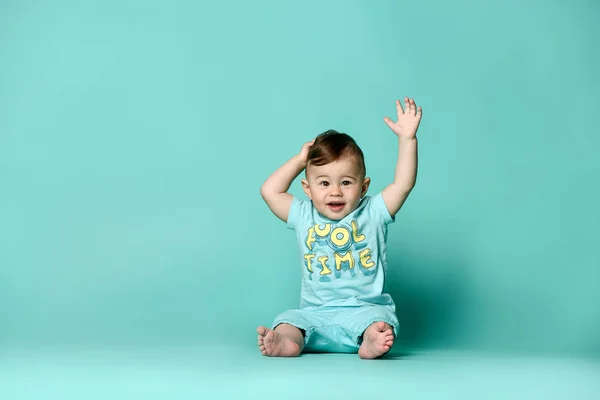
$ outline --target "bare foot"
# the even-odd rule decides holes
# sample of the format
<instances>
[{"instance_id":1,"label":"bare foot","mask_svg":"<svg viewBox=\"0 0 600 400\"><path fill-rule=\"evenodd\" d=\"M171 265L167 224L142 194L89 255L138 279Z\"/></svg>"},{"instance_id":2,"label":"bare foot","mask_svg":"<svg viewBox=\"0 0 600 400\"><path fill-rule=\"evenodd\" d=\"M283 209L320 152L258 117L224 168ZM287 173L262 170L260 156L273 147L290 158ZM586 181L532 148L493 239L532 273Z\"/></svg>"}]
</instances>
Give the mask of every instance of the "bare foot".
<instances>
[{"instance_id":1,"label":"bare foot","mask_svg":"<svg viewBox=\"0 0 600 400\"><path fill-rule=\"evenodd\" d=\"M358 352L361 359L374 359L388 352L393 345L394 341L394 337L393 330L390 325L382 321L380 321L370 325L365 331L363 335L363 341Z\"/></svg>"},{"instance_id":2,"label":"bare foot","mask_svg":"<svg viewBox=\"0 0 600 400\"><path fill-rule=\"evenodd\" d=\"M300 354L301 350L299 345L289 338L275 331L262 326L257 328L259 349L264 356L277 357L294 357Z\"/></svg>"}]
</instances>

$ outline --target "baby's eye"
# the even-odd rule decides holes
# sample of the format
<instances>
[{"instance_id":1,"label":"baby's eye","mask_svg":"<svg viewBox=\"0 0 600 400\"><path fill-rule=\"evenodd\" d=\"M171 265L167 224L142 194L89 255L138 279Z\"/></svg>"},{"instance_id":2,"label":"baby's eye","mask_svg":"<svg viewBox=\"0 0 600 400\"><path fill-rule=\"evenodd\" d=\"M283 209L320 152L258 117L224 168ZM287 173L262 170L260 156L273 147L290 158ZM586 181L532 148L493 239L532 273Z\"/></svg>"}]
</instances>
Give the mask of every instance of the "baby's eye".
<instances>
[{"instance_id":1,"label":"baby's eye","mask_svg":"<svg viewBox=\"0 0 600 400\"><path fill-rule=\"evenodd\" d=\"M351 182L347 180L343 181L342 184L343 186L347 186L351 184Z\"/></svg>"},{"instance_id":2,"label":"baby's eye","mask_svg":"<svg viewBox=\"0 0 600 400\"><path fill-rule=\"evenodd\" d=\"M319 185L324 186L328 186L329 184L329 182L325 181L321 181L319 184Z\"/></svg>"}]
</instances>

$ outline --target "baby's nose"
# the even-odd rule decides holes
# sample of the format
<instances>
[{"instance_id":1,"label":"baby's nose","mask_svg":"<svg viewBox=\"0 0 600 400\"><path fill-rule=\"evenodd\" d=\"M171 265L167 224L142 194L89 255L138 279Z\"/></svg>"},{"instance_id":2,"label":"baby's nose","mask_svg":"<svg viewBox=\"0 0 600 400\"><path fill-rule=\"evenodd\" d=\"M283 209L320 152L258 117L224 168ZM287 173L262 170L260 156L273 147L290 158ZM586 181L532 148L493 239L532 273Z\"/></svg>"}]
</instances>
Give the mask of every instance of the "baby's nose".
<instances>
[{"instance_id":1,"label":"baby's nose","mask_svg":"<svg viewBox=\"0 0 600 400\"><path fill-rule=\"evenodd\" d=\"M334 195L340 196L342 194L341 189L342 188L338 185L332 185L331 188L331 194Z\"/></svg>"}]
</instances>

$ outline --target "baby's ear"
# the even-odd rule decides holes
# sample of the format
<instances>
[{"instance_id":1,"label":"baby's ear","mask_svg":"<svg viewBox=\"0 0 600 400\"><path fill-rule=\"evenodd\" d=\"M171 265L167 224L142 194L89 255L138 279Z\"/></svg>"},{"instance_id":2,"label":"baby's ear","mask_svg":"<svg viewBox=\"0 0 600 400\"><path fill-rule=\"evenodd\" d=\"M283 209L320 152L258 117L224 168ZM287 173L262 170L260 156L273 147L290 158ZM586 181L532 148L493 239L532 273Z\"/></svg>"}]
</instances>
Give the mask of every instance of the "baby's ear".
<instances>
[{"instance_id":1,"label":"baby's ear","mask_svg":"<svg viewBox=\"0 0 600 400\"><path fill-rule=\"evenodd\" d=\"M312 199L310 191L310 187L307 180L306 179L302 179L301 181L303 188L304 191L307 196L311 201Z\"/></svg>"},{"instance_id":2,"label":"baby's ear","mask_svg":"<svg viewBox=\"0 0 600 400\"><path fill-rule=\"evenodd\" d=\"M363 182L361 192L361 197L364 197L366 194L368 190L371 180L369 177L366 177Z\"/></svg>"}]
</instances>

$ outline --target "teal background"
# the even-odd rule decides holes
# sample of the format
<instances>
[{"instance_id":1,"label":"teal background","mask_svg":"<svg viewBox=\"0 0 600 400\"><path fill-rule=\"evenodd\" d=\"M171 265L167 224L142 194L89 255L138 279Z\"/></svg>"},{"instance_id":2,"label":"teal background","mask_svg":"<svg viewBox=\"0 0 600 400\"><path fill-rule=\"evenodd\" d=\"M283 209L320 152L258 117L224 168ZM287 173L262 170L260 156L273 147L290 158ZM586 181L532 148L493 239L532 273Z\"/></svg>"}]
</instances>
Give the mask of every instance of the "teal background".
<instances>
[{"instance_id":1,"label":"teal background","mask_svg":"<svg viewBox=\"0 0 600 400\"><path fill-rule=\"evenodd\" d=\"M121 347L219 345L256 346L255 326L270 323L278 312L297 306L300 274L294 234L272 215L260 197L258 189L267 176L317 134L331 128L352 134L364 150L373 195L392 180L396 158L396 140L382 120L394 114L394 99L411 95L422 108L418 184L389 231L390 282L403 330L397 349L470 349L487 351L600 355L600 236L598 136L600 7L596 1L455 1L350 1L253 1L58 1L4 1L0 2L0 343L5 349L42 346ZM303 196L298 180L291 192Z\"/></svg>"}]
</instances>

